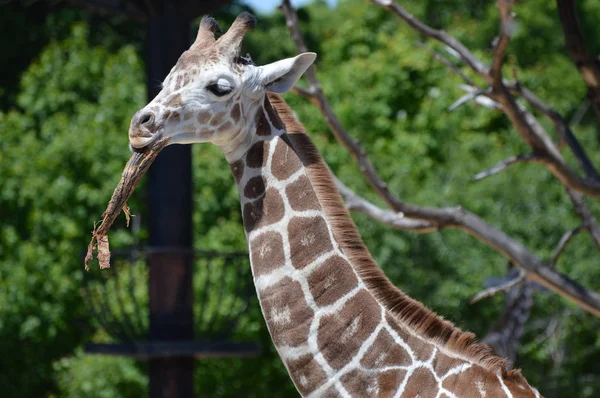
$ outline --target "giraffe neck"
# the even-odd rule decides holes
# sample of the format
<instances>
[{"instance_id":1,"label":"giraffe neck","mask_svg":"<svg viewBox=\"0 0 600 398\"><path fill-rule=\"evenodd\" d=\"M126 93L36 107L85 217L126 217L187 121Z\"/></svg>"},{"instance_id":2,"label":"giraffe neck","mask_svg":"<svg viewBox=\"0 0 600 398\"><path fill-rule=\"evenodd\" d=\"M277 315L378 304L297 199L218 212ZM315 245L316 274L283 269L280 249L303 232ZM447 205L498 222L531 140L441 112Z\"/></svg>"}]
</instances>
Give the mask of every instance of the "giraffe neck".
<instances>
[{"instance_id":1,"label":"giraffe neck","mask_svg":"<svg viewBox=\"0 0 600 398\"><path fill-rule=\"evenodd\" d=\"M275 346L299 392L305 396L384 396L388 393L449 392L457 382L458 374L471 371L468 377L486 385L492 381L499 392L517 377L504 381L505 374L499 368L494 372L443 342L443 338L436 340L423 330L449 334L463 333L450 324L437 318L408 322L401 314L436 317L422 306L393 288L368 255L335 189L328 198L323 195L324 186L333 184L329 173L314 147L286 107L279 97L269 96L257 113L253 143L241 159L230 164L241 199L244 227L248 241L254 280L262 311ZM339 232L341 226L348 235L343 237Z\"/></svg>"}]
</instances>

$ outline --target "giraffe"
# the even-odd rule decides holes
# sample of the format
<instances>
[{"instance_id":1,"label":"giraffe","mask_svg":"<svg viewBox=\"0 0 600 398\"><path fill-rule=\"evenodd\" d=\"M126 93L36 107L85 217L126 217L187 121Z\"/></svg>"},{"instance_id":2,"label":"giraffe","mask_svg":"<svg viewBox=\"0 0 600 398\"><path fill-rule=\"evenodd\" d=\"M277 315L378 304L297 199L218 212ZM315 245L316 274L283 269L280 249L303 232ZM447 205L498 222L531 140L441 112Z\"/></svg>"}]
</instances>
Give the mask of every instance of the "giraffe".
<instances>
[{"instance_id":1,"label":"giraffe","mask_svg":"<svg viewBox=\"0 0 600 398\"><path fill-rule=\"evenodd\" d=\"M540 397L518 370L508 370L505 359L495 356L487 346L475 342L474 335L460 330L393 286L369 254L335 187L331 173L293 112L279 94L290 90L316 58L315 53L306 53L258 67L247 57L239 56L243 36L256 25L255 17L243 12L235 20L229 30L217 39L218 26L213 18L203 17L196 40L182 55L165 80L162 91L133 117L129 133L130 146L141 149L161 137L170 137L169 144L213 143L221 150L230 166L240 197L244 230L248 241L252 274L262 312L275 347L299 393L307 397Z\"/></svg>"}]
</instances>

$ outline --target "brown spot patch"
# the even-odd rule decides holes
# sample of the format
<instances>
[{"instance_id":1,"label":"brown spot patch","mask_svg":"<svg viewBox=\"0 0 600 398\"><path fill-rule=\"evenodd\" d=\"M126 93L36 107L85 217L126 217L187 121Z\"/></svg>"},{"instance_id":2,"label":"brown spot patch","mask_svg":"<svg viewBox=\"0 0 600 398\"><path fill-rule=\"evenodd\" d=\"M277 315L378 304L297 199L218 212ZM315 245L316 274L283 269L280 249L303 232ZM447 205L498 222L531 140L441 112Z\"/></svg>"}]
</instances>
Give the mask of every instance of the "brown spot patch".
<instances>
[{"instance_id":1,"label":"brown spot patch","mask_svg":"<svg viewBox=\"0 0 600 398\"><path fill-rule=\"evenodd\" d=\"M183 77L180 73L178 76L177 74L175 85L173 89L176 90L178 90L183 87Z\"/></svg>"},{"instance_id":2,"label":"brown spot patch","mask_svg":"<svg viewBox=\"0 0 600 398\"><path fill-rule=\"evenodd\" d=\"M244 169L244 162L241 160L239 160L235 162L229 165L235 180L238 184L243 175Z\"/></svg>"},{"instance_id":3,"label":"brown spot patch","mask_svg":"<svg viewBox=\"0 0 600 398\"><path fill-rule=\"evenodd\" d=\"M350 265L346 260L339 256L335 256L329 259L310 274L308 281L311 293L317 305L322 306L331 305L353 289L358 285L358 280Z\"/></svg>"},{"instance_id":4,"label":"brown spot patch","mask_svg":"<svg viewBox=\"0 0 600 398\"><path fill-rule=\"evenodd\" d=\"M190 119L194 116L194 113L192 112L186 112L184 115L184 121L186 121Z\"/></svg>"},{"instance_id":5,"label":"brown spot patch","mask_svg":"<svg viewBox=\"0 0 600 398\"><path fill-rule=\"evenodd\" d=\"M298 156L292 148L282 139L277 139L277 144L272 158L271 167L271 172L276 179L283 180L288 178L303 167Z\"/></svg>"},{"instance_id":6,"label":"brown spot patch","mask_svg":"<svg viewBox=\"0 0 600 398\"><path fill-rule=\"evenodd\" d=\"M460 396L471 397L482 397L480 389L483 389L488 397L500 397L505 396L496 375L488 371L484 371L480 366L473 366L460 373L451 375L444 379L442 386L443 388L453 392L460 393ZM513 396L521 398L527 395L515 395L513 390Z\"/></svg>"},{"instance_id":7,"label":"brown spot patch","mask_svg":"<svg viewBox=\"0 0 600 398\"><path fill-rule=\"evenodd\" d=\"M262 176L253 177L249 180L244 188L244 196L249 199L253 199L257 198L265 193L265 185Z\"/></svg>"},{"instance_id":8,"label":"brown spot patch","mask_svg":"<svg viewBox=\"0 0 600 398\"><path fill-rule=\"evenodd\" d=\"M267 136L271 135L271 128L269 124L263 111L259 110L256 114L255 118L256 130L256 134L260 136Z\"/></svg>"},{"instance_id":9,"label":"brown spot patch","mask_svg":"<svg viewBox=\"0 0 600 398\"><path fill-rule=\"evenodd\" d=\"M269 150L269 143L265 141L266 142L258 142L253 145L249 150L246 155L246 163L248 167L257 168L266 166L267 155Z\"/></svg>"},{"instance_id":10,"label":"brown spot patch","mask_svg":"<svg viewBox=\"0 0 600 398\"><path fill-rule=\"evenodd\" d=\"M378 396L378 382L376 373L366 372L359 370L352 370L342 376L340 380L343 386L352 397L371 397Z\"/></svg>"},{"instance_id":11,"label":"brown spot patch","mask_svg":"<svg viewBox=\"0 0 600 398\"><path fill-rule=\"evenodd\" d=\"M412 361L408 352L394 341L389 332L385 330L381 330L377 336L375 341L367 351L361 360L361 365L366 368L374 369L389 366L405 366L410 365Z\"/></svg>"},{"instance_id":12,"label":"brown spot patch","mask_svg":"<svg viewBox=\"0 0 600 398\"><path fill-rule=\"evenodd\" d=\"M167 121L180 121L180 113L176 111L174 111L170 113L166 116Z\"/></svg>"},{"instance_id":13,"label":"brown spot patch","mask_svg":"<svg viewBox=\"0 0 600 398\"><path fill-rule=\"evenodd\" d=\"M234 124L229 121L226 122L217 128L217 133L220 134L225 133L232 129Z\"/></svg>"},{"instance_id":14,"label":"brown spot patch","mask_svg":"<svg viewBox=\"0 0 600 398\"><path fill-rule=\"evenodd\" d=\"M408 333L406 327L401 324L394 316L388 312L386 315L386 319L389 325L399 336L404 342L412 348L415 359L422 361L427 361L433 353L434 347L431 343L428 343L423 340Z\"/></svg>"},{"instance_id":15,"label":"brown spot patch","mask_svg":"<svg viewBox=\"0 0 600 398\"><path fill-rule=\"evenodd\" d=\"M524 380L520 383L514 382L505 378L504 381L506 386L512 393L514 398L534 398L535 394L532 387Z\"/></svg>"},{"instance_id":16,"label":"brown spot patch","mask_svg":"<svg viewBox=\"0 0 600 398\"><path fill-rule=\"evenodd\" d=\"M333 246L330 238L328 229L324 217L318 217L306 218L296 217L291 220L288 225L288 231L290 243L290 254L293 266L298 269L302 269L317 259L320 255L325 254L333 249Z\"/></svg>"},{"instance_id":17,"label":"brown spot patch","mask_svg":"<svg viewBox=\"0 0 600 398\"><path fill-rule=\"evenodd\" d=\"M438 388L437 382L430 370L420 367L419 367L410 375L404 390L403 394L408 397L415 397L418 395L419 398L434 398L437 396ZM461 390L459 395L467 397L473 395L466 394Z\"/></svg>"},{"instance_id":18,"label":"brown spot patch","mask_svg":"<svg viewBox=\"0 0 600 398\"><path fill-rule=\"evenodd\" d=\"M341 395L338 391L335 386L331 386L324 392L321 395L322 398L337 398L341 397Z\"/></svg>"},{"instance_id":19,"label":"brown spot patch","mask_svg":"<svg viewBox=\"0 0 600 398\"><path fill-rule=\"evenodd\" d=\"M214 132L212 129L204 127L199 130L197 134L202 137L207 139L211 139L213 137L214 133Z\"/></svg>"},{"instance_id":20,"label":"brown spot patch","mask_svg":"<svg viewBox=\"0 0 600 398\"><path fill-rule=\"evenodd\" d=\"M283 244L281 234L274 232L266 232L253 239L250 243L252 264L255 276L259 276L264 274L268 274L277 268L284 266L285 262Z\"/></svg>"},{"instance_id":21,"label":"brown spot patch","mask_svg":"<svg viewBox=\"0 0 600 398\"><path fill-rule=\"evenodd\" d=\"M320 365L312 355L305 355L297 359L287 361L287 366L291 376L300 393L305 396L312 392L327 381L327 376Z\"/></svg>"},{"instance_id":22,"label":"brown spot patch","mask_svg":"<svg viewBox=\"0 0 600 398\"><path fill-rule=\"evenodd\" d=\"M201 124L207 124L211 117L211 114L208 112L200 112L197 117L198 122Z\"/></svg>"},{"instance_id":23,"label":"brown spot patch","mask_svg":"<svg viewBox=\"0 0 600 398\"><path fill-rule=\"evenodd\" d=\"M238 120L239 121L241 114L241 109L240 104L236 104L233 108L231 112L231 118L234 124L237 124Z\"/></svg>"},{"instance_id":24,"label":"brown spot patch","mask_svg":"<svg viewBox=\"0 0 600 398\"><path fill-rule=\"evenodd\" d=\"M264 317L269 327L274 343L279 346L298 346L306 342L308 338L310 325L314 315L313 310L308 306L299 282L295 281L287 277L276 284L270 287L263 289L260 294Z\"/></svg>"},{"instance_id":25,"label":"brown spot patch","mask_svg":"<svg viewBox=\"0 0 600 398\"><path fill-rule=\"evenodd\" d=\"M196 126L192 125L186 125L185 127L184 125L183 132L186 133L195 134L197 133L197 129Z\"/></svg>"},{"instance_id":26,"label":"brown spot patch","mask_svg":"<svg viewBox=\"0 0 600 398\"><path fill-rule=\"evenodd\" d=\"M186 69L190 67L191 66L199 64L201 60L200 56L195 52L194 51L186 50L180 57L177 63L177 68Z\"/></svg>"},{"instance_id":27,"label":"brown spot patch","mask_svg":"<svg viewBox=\"0 0 600 398\"><path fill-rule=\"evenodd\" d=\"M169 99L166 104L167 107L178 108L182 106L183 105L182 98L180 94L176 94L169 98Z\"/></svg>"},{"instance_id":28,"label":"brown spot patch","mask_svg":"<svg viewBox=\"0 0 600 398\"><path fill-rule=\"evenodd\" d=\"M273 126L279 130L284 130L285 126L274 109L273 108L267 96L265 96L264 107L265 111L266 111Z\"/></svg>"},{"instance_id":29,"label":"brown spot patch","mask_svg":"<svg viewBox=\"0 0 600 398\"><path fill-rule=\"evenodd\" d=\"M307 176L303 175L286 187L286 195L291 206L295 211L314 210L318 210L321 208L317 197Z\"/></svg>"},{"instance_id":30,"label":"brown spot patch","mask_svg":"<svg viewBox=\"0 0 600 398\"><path fill-rule=\"evenodd\" d=\"M183 82L183 86L184 86L188 85L191 80L191 76L186 72L184 73Z\"/></svg>"},{"instance_id":31,"label":"brown spot patch","mask_svg":"<svg viewBox=\"0 0 600 398\"><path fill-rule=\"evenodd\" d=\"M381 320L381 311L379 305L371 295L365 290L361 290L349 300L338 313L323 317L320 322L318 332L318 346L324 357L334 369L340 369L351 361L367 338L372 334Z\"/></svg>"},{"instance_id":32,"label":"brown spot patch","mask_svg":"<svg viewBox=\"0 0 600 398\"><path fill-rule=\"evenodd\" d=\"M379 381L380 397L393 397L407 374L406 370L396 369L387 371L379 373Z\"/></svg>"},{"instance_id":33,"label":"brown spot patch","mask_svg":"<svg viewBox=\"0 0 600 398\"><path fill-rule=\"evenodd\" d=\"M361 370L352 370L341 377L341 381L344 387L352 397L373 397L384 398L393 397L395 393L398 389L403 379L406 374L406 370L398 370L396 369L383 372L369 372Z\"/></svg>"},{"instance_id":34,"label":"brown spot patch","mask_svg":"<svg viewBox=\"0 0 600 398\"><path fill-rule=\"evenodd\" d=\"M266 191L264 198L251 203L245 203L243 210L243 214L244 226L247 232L249 232L255 229L275 223L282 219L284 214L284 206L283 201L277 190L270 188Z\"/></svg>"},{"instance_id":35,"label":"brown spot patch","mask_svg":"<svg viewBox=\"0 0 600 398\"><path fill-rule=\"evenodd\" d=\"M222 112L220 113L215 115L211 118L210 123L213 126L217 126L223 123L225 120L227 116L226 112Z\"/></svg>"},{"instance_id":36,"label":"brown spot patch","mask_svg":"<svg viewBox=\"0 0 600 398\"><path fill-rule=\"evenodd\" d=\"M461 359L448 356L438 351L432 365L437 375L440 377L444 376L448 371L462 364L467 364L467 362Z\"/></svg>"}]
</instances>

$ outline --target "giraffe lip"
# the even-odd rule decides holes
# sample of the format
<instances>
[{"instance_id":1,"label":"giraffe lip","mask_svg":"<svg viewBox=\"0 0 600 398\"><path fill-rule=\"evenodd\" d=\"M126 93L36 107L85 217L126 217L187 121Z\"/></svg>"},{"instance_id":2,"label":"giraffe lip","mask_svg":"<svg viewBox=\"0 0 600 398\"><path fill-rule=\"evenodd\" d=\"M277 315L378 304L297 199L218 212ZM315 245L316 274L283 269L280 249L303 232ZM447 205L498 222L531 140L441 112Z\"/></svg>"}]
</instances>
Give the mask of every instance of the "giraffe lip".
<instances>
[{"instance_id":1,"label":"giraffe lip","mask_svg":"<svg viewBox=\"0 0 600 398\"><path fill-rule=\"evenodd\" d=\"M155 131L150 131L149 129L141 127L131 128L129 131L129 141L132 148L139 149L146 147L155 142L163 136L162 132L162 128L152 129Z\"/></svg>"},{"instance_id":2,"label":"giraffe lip","mask_svg":"<svg viewBox=\"0 0 600 398\"><path fill-rule=\"evenodd\" d=\"M160 138L162 137L162 134L146 135L131 135L130 133L129 140L130 144L132 148L137 149L141 149L149 146L156 142Z\"/></svg>"}]
</instances>

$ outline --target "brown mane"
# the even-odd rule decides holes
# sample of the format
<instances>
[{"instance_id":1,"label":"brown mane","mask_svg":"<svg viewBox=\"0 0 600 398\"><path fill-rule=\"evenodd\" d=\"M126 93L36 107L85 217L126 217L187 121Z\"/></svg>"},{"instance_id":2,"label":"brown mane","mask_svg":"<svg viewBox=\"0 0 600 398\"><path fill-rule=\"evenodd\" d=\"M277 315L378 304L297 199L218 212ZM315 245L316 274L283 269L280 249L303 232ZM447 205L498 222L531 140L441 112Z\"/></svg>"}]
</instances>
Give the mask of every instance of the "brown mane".
<instances>
[{"instance_id":1,"label":"brown mane","mask_svg":"<svg viewBox=\"0 0 600 398\"><path fill-rule=\"evenodd\" d=\"M333 180L332 174L320 155L318 150L307 135L303 126L297 120L292 109L279 95L268 94L268 100L283 123L290 143L304 165L315 192L332 227L334 237L371 293L397 320L417 333L452 351L495 373L501 373L504 378L518 384L529 385L519 370L508 370L508 361L494 354L491 348L484 344L477 343L473 333L463 331L424 306L419 302L409 297L392 284L371 256L345 206Z\"/></svg>"}]
</instances>

